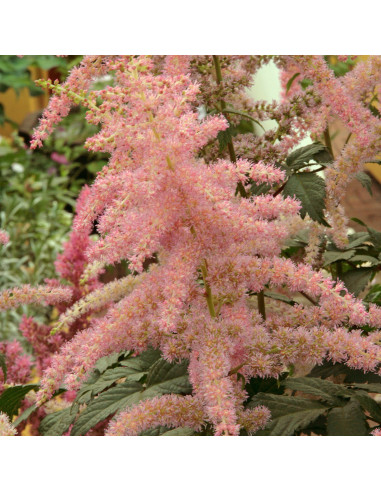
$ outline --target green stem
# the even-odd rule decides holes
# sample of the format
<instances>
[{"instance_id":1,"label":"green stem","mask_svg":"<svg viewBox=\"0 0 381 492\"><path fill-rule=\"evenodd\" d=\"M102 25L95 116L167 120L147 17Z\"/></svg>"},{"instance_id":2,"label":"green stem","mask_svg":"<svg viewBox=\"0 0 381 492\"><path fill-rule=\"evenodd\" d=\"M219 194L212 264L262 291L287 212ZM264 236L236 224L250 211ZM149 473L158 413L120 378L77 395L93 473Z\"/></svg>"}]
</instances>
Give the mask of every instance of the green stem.
<instances>
[{"instance_id":1,"label":"green stem","mask_svg":"<svg viewBox=\"0 0 381 492\"><path fill-rule=\"evenodd\" d=\"M207 274L208 276L207 268L207 264L205 259L204 259L202 264L201 265L201 269L205 288L205 292L209 311L212 318L215 318L216 316L212 293L210 286L207 280Z\"/></svg>"},{"instance_id":2,"label":"green stem","mask_svg":"<svg viewBox=\"0 0 381 492\"><path fill-rule=\"evenodd\" d=\"M259 292L258 292L257 296L258 306L258 310L264 320L266 320L266 316L265 303L264 291L263 290Z\"/></svg>"},{"instance_id":3,"label":"green stem","mask_svg":"<svg viewBox=\"0 0 381 492\"><path fill-rule=\"evenodd\" d=\"M337 280L339 280L341 278L342 274L342 264L341 262L337 262L336 267L336 272Z\"/></svg>"},{"instance_id":4,"label":"green stem","mask_svg":"<svg viewBox=\"0 0 381 492\"><path fill-rule=\"evenodd\" d=\"M221 85L222 81L222 76L221 67L218 55L212 55L214 65L216 74L216 80L218 85ZM231 140L227 145L230 159L234 164L237 160L237 159L233 143ZM247 194L245 188L241 182L237 184L237 189L242 197L246 198ZM222 113L225 113L226 106L225 100L221 99L220 104ZM225 114L225 117L229 123L227 115Z\"/></svg>"},{"instance_id":5,"label":"green stem","mask_svg":"<svg viewBox=\"0 0 381 492\"><path fill-rule=\"evenodd\" d=\"M301 291L299 291L301 295L302 295L314 305L317 306L318 304L314 299L307 294Z\"/></svg>"},{"instance_id":6,"label":"green stem","mask_svg":"<svg viewBox=\"0 0 381 492\"><path fill-rule=\"evenodd\" d=\"M352 133L349 133L347 137L344 145L347 145L352 135Z\"/></svg>"},{"instance_id":7,"label":"green stem","mask_svg":"<svg viewBox=\"0 0 381 492\"><path fill-rule=\"evenodd\" d=\"M325 144L331 154L331 155L334 159L333 147L332 149L332 143L329 131L329 128L327 124L327 127L324 132L324 138Z\"/></svg>"},{"instance_id":8,"label":"green stem","mask_svg":"<svg viewBox=\"0 0 381 492\"><path fill-rule=\"evenodd\" d=\"M281 186L273 193L273 197L275 197L280 193L282 192L285 187L287 183L287 181L283 183L282 186Z\"/></svg>"}]
</instances>

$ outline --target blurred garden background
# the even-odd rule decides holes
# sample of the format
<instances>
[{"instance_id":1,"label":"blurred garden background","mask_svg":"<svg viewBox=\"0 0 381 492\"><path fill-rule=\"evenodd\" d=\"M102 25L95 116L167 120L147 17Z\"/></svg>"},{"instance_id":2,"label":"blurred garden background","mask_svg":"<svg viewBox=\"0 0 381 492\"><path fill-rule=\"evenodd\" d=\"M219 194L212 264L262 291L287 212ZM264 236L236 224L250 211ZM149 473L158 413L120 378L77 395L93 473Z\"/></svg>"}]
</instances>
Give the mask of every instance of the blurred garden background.
<instances>
[{"instance_id":1,"label":"blurred garden background","mask_svg":"<svg viewBox=\"0 0 381 492\"><path fill-rule=\"evenodd\" d=\"M56 277L54 261L68 235L71 226L76 197L83 184L92 182L96 173L106 163L107 155L89 153L84 147L85 139L95 132L96 128L86 122L82 110L76 109L60 124L41 150L30 151L29 146L31 135L49 99L49 94L34 83L36 79L64 80L71 68L81 60L81 56L60 57L51 55L43 56L29 56L1 55L0 63L0 228L10 232L10 242L0 250L0 290L23 284L37 285L43 283L44 279ZM0 340L19 339L27 350L27 345L17 328L23 315L33 316L40 321L46 322L52 314L50 308L26 306L0 313Z\"/></svg>"}]
</instances>

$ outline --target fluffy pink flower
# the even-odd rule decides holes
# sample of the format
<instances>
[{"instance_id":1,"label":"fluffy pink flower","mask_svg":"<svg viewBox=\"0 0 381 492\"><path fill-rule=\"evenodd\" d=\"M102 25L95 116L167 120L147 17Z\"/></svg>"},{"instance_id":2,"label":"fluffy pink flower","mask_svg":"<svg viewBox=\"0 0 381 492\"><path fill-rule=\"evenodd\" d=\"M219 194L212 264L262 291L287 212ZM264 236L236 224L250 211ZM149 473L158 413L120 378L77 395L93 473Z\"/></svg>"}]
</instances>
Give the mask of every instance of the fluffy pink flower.
<instances>
[{"instance_id":1,"label":"fluffy pink flower","mask_svg":"<svg viewBox=\"0 0 381 492\"><path fill-rule=\"evenodd\" d=\"M0 244L4 244L4 245L8 243L9 239L9 235L4 231L0 229Z\"/></svg>"}]
</instances>

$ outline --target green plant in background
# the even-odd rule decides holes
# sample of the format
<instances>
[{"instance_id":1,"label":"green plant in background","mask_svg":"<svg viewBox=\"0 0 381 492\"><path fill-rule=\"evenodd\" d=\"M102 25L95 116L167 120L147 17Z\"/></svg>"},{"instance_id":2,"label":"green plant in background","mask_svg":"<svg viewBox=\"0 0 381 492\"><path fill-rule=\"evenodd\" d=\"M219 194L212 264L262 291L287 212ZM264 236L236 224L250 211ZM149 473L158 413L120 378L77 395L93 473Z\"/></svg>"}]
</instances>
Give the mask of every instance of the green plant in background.
<instances>
[{"instance_id":1,"label":"green plant in background","mask_svg":"<svg viewBox=\"0 0 381 492\"><path fill-rule=\"evenodd\" d=\"M67 170L61 166L57 167L48 157L40 153L33 153L24 147L23 142L18 139L11 141L2 137L0 141L0 227L9 231L11 241L0 250L0 288L7 288L26 283L34 285L43 283L44 279L55 277L54 260L61 249L71 225L72 210L80 183L72 182ZM37 314L42 317L47 309L23 307L18 310L0 314L0 338L17 337L17 328L22 313Z\"/></svg>"},{"instance_id":2,"label":"green plant in background","mask_svg":"<svg viewBox=\"0 0 381 492\"><path fill-rule=\"evenodd\" d=\"M26 143L14 133L11 138L0 138L0 227L10 231L10 243L0 250L0 288L9 288L25 283L35 285L55 276L54 262L70 229L75 200L83 184L92 182L96 174L107 161L106 156L99 153L89 153L84 147L85 140L97 132L97 127L89 124L84 117L84 111L74 108L70 114L54 132L42 151L31 152L28 148L28 135L23 127L22 135L26 139ZM45 70L55 69L56 73L66 76L72 66L78 63L83 56L62 57L46 55L39 56L0 56L0 93L12 88L18 94L21 89L27 88L33 97L42 94L43 90L35 84L29 68L35 66ZM39 307L21 307L17 310L0 314L0 339L19 338L18 327L22 313L32 315L41 321L45 321L50 309ZM17 125L6 117L0 104L0 125L8 121L18 130Z\"/></svg>"}]
</instances>

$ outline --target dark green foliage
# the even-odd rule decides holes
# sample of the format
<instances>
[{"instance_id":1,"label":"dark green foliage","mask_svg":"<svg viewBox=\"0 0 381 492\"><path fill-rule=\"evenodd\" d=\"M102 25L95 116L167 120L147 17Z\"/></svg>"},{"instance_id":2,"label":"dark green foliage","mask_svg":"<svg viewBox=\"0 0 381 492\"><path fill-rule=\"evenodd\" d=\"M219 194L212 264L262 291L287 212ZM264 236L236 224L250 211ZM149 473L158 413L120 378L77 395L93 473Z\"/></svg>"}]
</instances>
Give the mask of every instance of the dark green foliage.
<instances>
[{"instance_id":1,"label":"dark green foliage","mask_svg":"<svg viewBox=\"0 0 381 492\"><path fill-rule=\"evenodd\" d=\"M314 165L312 164L318 163L325 166L332 163L332 157L327 149L324 145L319 142L314 142L314 143L300 148L294 151L287 157L286 162L286 166L290 169L296 171L309 165Z\"/></svg>"},{"instance_id":2,"label":"dark green foliage","mask_svg":"<svg viewBox=\"0 0 381 492\"><path fill-rule=\"evenodd\" d=\"M44 436L57 436L61 435L67 431L70 426L74 421L76 417L76 411L71 407L53 413L48 415L42 420L39 428L39 432Z\"/></svg>"},{"instance_id":3,"label":"dark green foliage","mask_svg":"<svg viewBox=\"0 0 381 492\"><path fill-rule=\"evenodd\" d=\"M348 403L343 406L334 408L329 411L327 419L327 434L333 436L354 436L369 435L369 428L366 423L364 414L358 401L356 401L351 399Z\"/></svg>"},{"instance_id":4,"label":"dark green foliage","mask_svg":"<svg viewBox=\"0 0 381 492\"><path fill-rule=\"evenodd\" d=\"M86 383L83 384L72 407L48 416L43 420L40 430L43 435L61 435L74 422L71 435L84 435L99 423L118 412L136 404L143 400L166 394L191 394L192 388L188 379L187 369L188 365L187 361L176 363L170 363L161 358L159 351L150 349L135 358L128 353L115 354L99 361L96 368ZM183 435L181 430L174 430L153 435L177 435ZM78 409L81 404L87 405L78 416ZM190 435L190 429L185 429L186 435Z\"/></svg>"},{"instance_id":5,"label":"dark green foliage","mask_svg":"<svg viewBox=\"0 0 381 492\"><path fill-rule=\"evenodd\" d=\"M325 195L325 183L323 179L317 175L312 173L296 173L289 178L282 193L286 197L288 196L297 198L301 202L302 208L300 212L303 219L307 213L314 220L325 225L328 225L324 219Z\"/></svg>"},{"instance_id":6,"label":"dark green foliage","mask_svg":"<svg viewBox=\"0 0 381 492\"><path fill-rule=\"evenodd\" d=\"M5 383L6 381L7 375L7 371L6 358L5 354L1 353L0 354L0 368L2 369L3 375L3 379Z\"/></svg>"},{"instance_id":7,"label":"dark green foliage","mask_svg":"<svg viewBox=\"0 0 381 492\"><path fill-rule=\"evenodd\" d=\"M23 385L11 387L6 389L1 393L0 398L0 412L7 414L11 418L15 415L17 415L19 409L24 398L29 392L33 390L37 390L39 386L34 384L30 384L26 385Z\"/></svg>"},{"instance_id":8,"label":"dark green foliage","mask_svg":"<svg viewBox=\"0 0 381 492\"><path fill-rule=\"evenodd\" d=\"M259 405L265 405L270 409L272 418L265 430L259 431L257 435L290 435L309 434L313 433L323 435L369 435L370 429L367 418L381 424L381 408L375 400L367 394L381 391L381 384L366 384L362 383L344 384L339 384L309 375L309 377L286 377L279 385L285 389L292 390L292 395L287 395L280 393L278 387L274 392L274 386L262 387L260 392L252 396L248 404L249 409ZM327 377L339 373L340 368L351 375L350 379L355 379L352 374L361 371L354 371L340 365L334 366L327 363L323 371L323 367L317 367L314 371ZM372 378L377 378L381 383L381 377L371 373ZM300 392L303 396L294 396L295 392Z\"/></svg>"}]
</instances>

